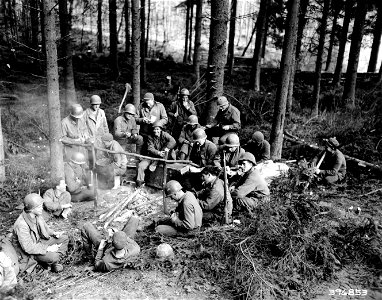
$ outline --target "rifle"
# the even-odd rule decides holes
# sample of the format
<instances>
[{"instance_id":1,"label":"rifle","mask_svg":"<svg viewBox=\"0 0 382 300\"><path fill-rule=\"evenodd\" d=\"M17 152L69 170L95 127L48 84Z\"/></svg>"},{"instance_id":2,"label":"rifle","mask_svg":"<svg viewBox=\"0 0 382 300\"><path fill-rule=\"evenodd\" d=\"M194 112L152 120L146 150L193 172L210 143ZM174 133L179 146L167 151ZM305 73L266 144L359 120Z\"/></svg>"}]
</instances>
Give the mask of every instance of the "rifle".
<instances>
[{"instance_id":1,"label":"rifle","mask_svg":"<svg viewBox=\"0 0 382 300\"><path fill-rule=\"evenodd\" d=\"M224 200L225 204L224 211L224 220L225 224L230 224L232 221L232 206L233 206L232 202L232 198L230 197L228 185L228 181L226 169L226 155L224 150L223 152L223 166L224 186Z\"/></svg>"}]
</instances>

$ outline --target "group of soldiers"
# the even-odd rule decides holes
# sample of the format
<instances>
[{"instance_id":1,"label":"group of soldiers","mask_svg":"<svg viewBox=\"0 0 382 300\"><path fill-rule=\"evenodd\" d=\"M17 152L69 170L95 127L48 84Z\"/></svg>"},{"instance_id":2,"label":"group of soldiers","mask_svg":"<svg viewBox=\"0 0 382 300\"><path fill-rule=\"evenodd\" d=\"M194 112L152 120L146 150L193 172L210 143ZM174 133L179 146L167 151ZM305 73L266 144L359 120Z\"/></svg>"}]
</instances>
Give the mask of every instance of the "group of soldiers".
<instances>
[{"instance_id":1,"label":"group of soldiers","mask_svg":"<svg viewBox=\"0 0 382 300\"><path fill-rule=\"evenodd\" d=\"M169 236L186 235L198 230L204 224L222 220L227 199L232 200L234 212L243 210L251 212L257 207L270 200L270 192L267 183L256 168L259 163L266 163L270 158L270 146L260 131L254 132L250 141L242 146L238 134L241 124L239 111L223 95L217 99L219 110L213 123L201 126L198 121L197 113L186 89L182 89L178 100L172 104L167 113L162 104L154 100L153 93L146 93L137 110L132 104L127 104L122 115L115 118L113 135L109 131L104 111L100 109L101 99L96 94L90 98L90 107L84 111L78 103L71 107L70 115L62 120L62 138L65 148L65 177L56 179L52 189L46 191L42 197L37 194L28 194L24 200L24 210L16 221L11 239L2 241L0 252L0 269L3 279L7 277L8 282L15 280L15 276L19 271L32 270L37 262L55 272L61 272L63 267L60 261L67 251L68 237L61 232L53 232L46 223L44 214L67 218L72 208L71 202L94 200L91 181L88 180L86 166L89 161L99 159L77 144L93 142L99 149L113 150L109 154L114 170L114 188L118 188L121 182L120 177L126 172L127 162L126 152L129 144L135 144L136 154L143 154L155 158L172 159L193 162L182 169L182 179L168 181L164 188L166 196L177 202L179 206L166 218L156 223L155 229L158 233ZM81 232L85 251L92 257L92 251L96 271L106 271L124 266L128 259L139 254L141 247L133 240L137 227L137 221L131 218L122 231L115 232L106 237L88 222L82 227ZM325 159L327 168L315 168L315 173L329 184L344 179L346 172L346 162L342 153L338 150L339 144L335 138L326 139ZM136 186L141 186L145 181L145 171L155 171L158 161L150 160L144 155L137 166ZM172 132L167 132L165 126L168 122L168 114L171 118Z\"/></svg>"}]
</instances>

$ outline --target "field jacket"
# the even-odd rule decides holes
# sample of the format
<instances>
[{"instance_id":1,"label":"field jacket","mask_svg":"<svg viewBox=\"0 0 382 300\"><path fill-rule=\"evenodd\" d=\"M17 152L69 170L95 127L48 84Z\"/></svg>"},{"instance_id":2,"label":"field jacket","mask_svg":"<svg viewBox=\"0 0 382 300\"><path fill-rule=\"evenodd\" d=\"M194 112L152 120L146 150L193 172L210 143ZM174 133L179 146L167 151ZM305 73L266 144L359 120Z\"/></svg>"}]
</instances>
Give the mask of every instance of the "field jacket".
<instances>
[{"instance_id":1,"label":"field jacket","mask_svg":"<svg viewBox=\"0 0 382 300\"><path fill-rule=\"evenodd\" d=\"M246 149L246 150L254 155L256 160L256 163L261 163L267 160L270 160L270 145L268 141L264 140L261 144L257 144L253 142L250 142L243 147Z\"/></svg>"},{"instance_id":2,"label":"field jacket","mask_svg":"<svg viewBox=\"0 0 382 300\"><path fill-rule=\"evenodd\" d=\"M187 231L201 227L203 214L202 210L198 202L193 193L187 191L184 195L180 200L176 210L177 214L178 212L179 219L175 222L175 226L182 231L186 230Z\"/></svg>"},{"instance_id":3,"label":"field jacket","mask_svg":"<svg viewBox=\"0 0 382 300\"><path fill-rule=\"evenodd\" d=\"M136 118L126 119L123 114L122 116L117 117L114 122L114 135L116 140L122 145L126 143L126 137L125 133L136 134L138 134L139 130L135 119Z\"/></svg>"},{"instance_id":4,"label":"field jacket","mask_svg":"<svg viewBox=\"0 0 382 300\"><path fill-rule=\"evenodd\" d=\"M153 116L157 119L154 121L159 121L162 126L166 125L168 121L168 117L166 111L164 107L161 103L154 101L154 104L150 109L145 103L141 103L138 108L138 115L136 118L136 123L141 125L140 126L140 133L144 135L150 135L152 132L152 124L148 124L143 121L145 117L149 119Z\"/></svg>"},{"instance_id":5,"label":"field jacket","mask_svg":"<svg viewBox=\"0 0 382 300\"><path fill-rule=\"evenodd\" d=\"M176 142L174 138L169 134L166 132L162 131L159 137L153 136L154 135L149 136L148 141L148 152L150 156L155 157L160 157L159 152L165 150L163 149L167 148L171 150L176 147Z\"/></svg>"},{"instance_id":6,"label":"field jacket","mask_svg":"<svg viewBox=\"0 0 382 300\"><path fill-rule=\"evenodd\" d=\"M94 111L90 108L89 108L85 110L84 117L89 133L90 137L94 138L98 137L102 137L105 133L109 133L109 130L104 110L100 109L99 108L97 112Z\"/></svg>"},{"instance_id":7,"label":"field jacket","mask_svg":"<svg viewBox=\"0 0 382 300\"><path fill-rule=\"evenodd\" d=\"M66 162L68 163L64 163L64 167L65 179L67 185L67 189L70 193L71 194L79 194L81 191L81 187L83 186L87 186L88 182L88 178L87 177L86 172L82 166L80 165L75 164L71 162ZM80 179L79 183L76 179Z\"/></svg>"},{"instance_id":8,"label":"field jacket","mask_svg":"<svg viewBox=\"0 0 382 300\"><path fill-rule=\"evenodd\" d=\"M199 200L199 203L203 211L211 211L219 213L222 213L225 205L224 200L224 183L221 179L217 178L213 182L206 185L202 190L197 192L197 196ZM231 197L229 191L226 197Z\"/></svg>"},{"instance_id":9,"label":"field jacket","mask_svg":"<svg viewBox=\"0 0 382 300\"><path fill-rule=\"evenodd\" d=\"M200 146L195 143L193 145L190 154L190 160L196 164L200 167L204 167L208 165L213 165L221 167L220 166L220 157L215 144L208 140L206 140L204 144Z\"/></svg>"},{"instance_id":10,"label":"field jacket","mask_svg":"<svg viewBox=\"0 0 382 300\"><path fill-rule=\"evenodd\" d=\"M234 106L230 104L227 109L223 111L219 110L212 125L215 126L219 126L221 127L227 125L230 127L229 130L231 132L237 132L241 127L240 115L240 111Z\"/></svg>"},{"instance_id":11,"label":"field jacket","mask_svg":"<svg viewBox=\"0 0 382 300\"><path fill-rule=\"evenodd\" d=\"M264 178L260 174L258 170L252 167L249 171L243 174L236 182L232 184L235 188L231 193L232 198L242 198L247 197L251 198L251 197L259 199L263 198L265 196L269 196L270 192L267 184Z\"/></svg>"},{"instance_id":12,"label":"field jacket","mask_svg":"<svg viewBox=\"0 0 382 300\"><path fill-rule=\"evenodd\" d=\"M66 191L58 195L56 190L54 189L49 189L43 194L44 204L44 208L48 211L53 213L53 215L58 216L62 213L62 209L61 205L65 204L69 204L71 201L71 197L70 193Z\"/></svg>"}]
</instances>

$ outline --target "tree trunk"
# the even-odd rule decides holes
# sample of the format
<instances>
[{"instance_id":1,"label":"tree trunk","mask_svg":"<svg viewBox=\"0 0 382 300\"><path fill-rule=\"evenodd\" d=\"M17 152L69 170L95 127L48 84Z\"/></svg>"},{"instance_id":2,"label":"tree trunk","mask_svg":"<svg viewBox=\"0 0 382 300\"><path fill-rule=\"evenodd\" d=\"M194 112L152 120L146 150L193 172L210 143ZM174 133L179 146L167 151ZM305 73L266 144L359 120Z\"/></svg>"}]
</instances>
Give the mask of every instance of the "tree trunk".
<instances>
[{"instance_id":1,"label":"tree trunk","mask_svg":"<svg viewBox=\"0 0 382 300\"><path fill-rule=\"evenodd\" d=\"M227 34L227 25L229 18L229 9L228 0L211 0L211 18L210 33L209 46L208 69L209 75L207 78L207 100L209 101L204 116L203 121L207 124L211 122L217 112L217 106L215 98L223 94L224 76L224 67L226 62Z\"/></svg>"},{"instance_id":2,"label":"tree trunk","mask_svg":"<svg viewBox=\"0 0 382 300\"><path fill-rule=\"evenodd\" d=\"M230 23L229 32L228 54L228 60L227 58L228 68L228 75L232 77L234 62L234 44L236 25L237 5L237 0L232 0L231 3Z\"/></svg>"},{"instance_id":3,"label":"tree trunk","mask_svg":"<svg viewBox=\"0 0 382 300\"><path fill-rule=\"evenodd\" d=\"M103 43L102 24L102 0L98 0L97 10L97 32L98 30L97 37L97 51L98 53L102 53L103 51Z\"/></svg>"},{"instance_id":4,"label":"tree trunk","mask_svg":"<svg viewBox=\"0 0 382 300\"><path fill-rule=\"evenodd\" d=\"M362 41L364 30L364 26L367 10L367 4L365 0L357 0L357 12L354 23L348 63L344 88L342 99L344 104L345 103L351 108L355 108L355 93L357 74L358 67L359 57Z\"/></svg>"},{"instance_id":5,"label":"tree trunk","mask_svg":"<svg viewBox=\"0 0 382 300\"><path fill-rule=\"evenodd\" d=\"M0 106L0 182L2 183L6 180L5 171L4 150L3 134L2 129L1 116L2 110Z\"/></svg>"},{"instance_id":6,"label":"tree trunk","mask_svg":"<svg viewBox=\"0 0 382 300\"><path fill-rule=\"evenodd\" d=\"M314 86L313 95L314 105L312 111L312 116L314 117L318 116L319 112L320 87L321 79L322 66L323 60L323 55L325 42L327 22L329 13L330 3L331 0L324 0L324 5L322 14L322 18L320 24L320 33L317 54L315 72L315 82Z\"/></svg>"},{"instance_id":7,"label":"tree trunk","mask_svg":"<svg viewBox=\"0 0 382 300\"><path fill-rule=\"evenodd\" d=\"M380 46L382 31L382 5L380 1L376 3L378 3L377 20L376 19L373 35L373 40L371 53L367 71L370 72L374 73L376 71L376 67L377 63L379 50Z\"/></svg>"},{"instance_id":8,"label":"tree trunk","mask_svg":"<svg viewBox=\"0 0 382 300\"><path fill-rule=\"evenodd\" d=\"M43 4L45 17L45 27L46 46L47 68L47 85L48 103L50 139L50 156L51 178L60 177L64 177L63 157L62 146L59 140L61 137L61 122L60 111L59 88L58 73L56 39L55 29L54 2L51 0L43 0Z\"/></svg>"},{"instance_id":9,"label":"tree trunk","mask_svg":"<svg viewBox=\"0 0 382 300\"><path fill-rule=\"evenodd\" d=\"M337 22L339 14L342 8L342 2L337 3L336 1L332 1L333 13L333 17L332 28L330 38L328 51L327 56L325 71L329 71L329 69L331 65L333 46L334 46L335 38L337 34Z\"/></svg>"},{"instance_id":10,"label":"tree trunk","mask_svg":"<svg viewBox=\"0 0 382 300\"><path fill-rule=\"evenodd\" d=\"M140 13L139 0L132 0L131 10L132 24L132 55L133 77L132 81L133 99L133 103L137 109L140 102L140 51L141 32Z\"/></svg>"},{"instance_id":11,"label":"tree trunk","mask_svg":"<svg viewBox=\"0 0 382 300\"><path fill-rule=\"evenodd\" d=\"M286 115L290 117L292 112L293 103L294 85L295 74L297 66L296 54L295 53L297 46L297 42L295 42L295 45L293 50L290 74L288 89L287 102L286 111ZM294 40L297 40L297 30L295 33Z\"/></svg>"},{"instance_id":12,"label":"tree trunk","mask_svg":"<svg viewBox=\"0 0 382 300\"><path fill-rule=\"evenodd\" d=\"M190 21L189 30L189 47L188 52L187 63L191 63L192 44L192 40L193 34L192 34L193 16L193 1L191 1L190 6L190 18L189 23Z\"/></svg>"},{"instance_id":13,"label":"tree trunk","mask_svg":"<svg viewBox=\"0 0 382 300\"><path fill-rule=\"evenodd\" d=\"M125 51L126 57L130 56L131 41L130 34L130 13L129 0L125 0Z\"/></svg>"},{"instance_id":14,"label":"tree trunk","mask_svg":"<svg viewBox=\"0 0 382 300\"><path fill-rule=\"evenodd\" d=\"M296 66L293 68L298 69L299 69L300 61L300 57L302 42L304 29L306 25L307 21L306 15L308 6L309 4L309 0L301 0L301 3L299 11L298 22L297 38L295 54L295 60Z\"/></svg>"},{"instance_id":15,"label":"tree trunk","mask_svg":"<svg viewBox=\"0 0 382 300\"><path fill-rule=\"evenodd\" d=\"M341 81L342 72L342 68L345 51L348 35L349 26L351 19L352 9L354 4L354 0L347 0L345 4L345 13L341 33L338 52L337 60L335 70L333 77L333 86L339 86Z\"/></svg>"},{"instance_id":16,"label":"tree trunk","mask_svg":"<svg viewBox=\"0 0 382 300\"><path fill-rule=\"evenodd\" d=\"M116 0L109 0L109 17L110 45L110 66L112 73L113 77L116 78L119 76L118 61L118 48L117 50L118 44L117 23L117 14L116 10L117 8L116 4Z\"/></svg>"},{"instance_id":17,"label":"tree trunk","mask_svg":"<svg viewBox=\"0 0 382 300\"><path fill-rule=\"evenodd\" d=\"M146 80L146 62L145 57L146 59L145 52L146 54L145 45L146 45L145 40L145 25L146 20L145 9L145 0L141 0L140 17L141 15L141 30L140 49L141 61L140 65L141 69L140 77L141 77L140 81L143 86L145 86Z\"/></svg>"},{"instance_id":18,"label":"tree trunk","mask_svg":"<svg viewBox=\"0 0 382 300\"><path fill-rule=\"evenodd\" d=\"M381 84L382 82L382 60L381 62L380 69L379 69L377 82L379 83L377 84Z\"/></svg>"},{"instance_id":19,"label":"tree trunk","mask_svg":"<svg viewBox=\"0 0 382 300\"><path fill-rule=\"evenodd\" d=\"M35 49L38 49L38 44L39 26L38 9L38 5L37 0L31 0L30 5L30 9L31 29L31 47Z\"/></svg>"},{"instance_id":20,"label":"tree trunk","mask_svg":"<svg viewBox=\"0 0 382 300\"><path fill-rule=\"evenodd\" d=\"M41 46L42 53L46 54L46 44L45 27L45 21L44 4L44 0L42 0L40 3L40 15L41 33Z\"/></svg>"},{"instance_id":21,"label":"tree trunk","mask_svg":"<svg viewBox=\"0 0 382 300\"><path fill-rule=\"evenodd\" d=\"M196 77L196 81L200 81L200 70L201 56L200 52L201 42L202 19L202 12L203 0L197 0L196 7L195 28L195 34L193 63L195 75Z\"/></svg>"},{"instance_id":22,"label":"tree trunk","mask_svg":"<svg viewBox=\"0 0 382 300\"><path fill-rule=\"evenodd\" d=\"M72 58L71 35L70 36L71 28L71 18L68 13L67 2L66 0L59 0L59 11L60 25L61 43L62 49L61 54L63 66L63 72L65 91L65 107L67 112L72 104L77 102L75 87L73 67Z\"/></svg>"},{"instance_id":23,"label":"tree trunk","mask_svg":"<svg viewBox=\"0 0 382 300\"><path fill-rule=\"evenodd\" d=\"M148 0L147 11L148 11L147 16L147 26L146 31L145 48L145 57L148 57L148 47L149 35L150 23L151 7L150 9L151 4L151 0Z\"/></svg>"},{"instance_id":24,"label":"tree trunk","mask_svg":"<svg viewBox=\"0 0 382 300\"><path fill-rule=\"evenodd\" d=\"M265 27L266 23L269 0L261 0L260 4L260 8L257 20L257 26L256 39L253 59L252 66L249 83L249 88L255 91L260 91L260 77L261 67L262 45L263 41L264 43Z\"/></svg>"},{"instance_id":25,"label":"tree trunk","mask_svg":"<svg viewBox=\"0 0 382 300\"><path fill-rule=\"evenodd\" d=\"M185 41L185 46L183 59L183 63L187 63L188 51L189 32L190 29L189 28L190 8L190 4L191 0L186 0L186 24Z\"/></svg>"},{"instance_id":26,"label":"tree trunk","mask_svg":"<svg viewBox=\"0 0 382 300\"><path fill-rule=\"evenodd\" d=\"M280 65L281 69L281 79L277 90L274 108L274 115L270 137L271 147L271 159L280 159L281 157L283 141L283 135L285 116L287 96L291 69L292 67L295 43L296 43L295 36L295 31L297 31L297 27L299 7L300 0L290 0L289 4L288 19L285 36L284 35L283 51Z\"/></svg>"}]
</instances>

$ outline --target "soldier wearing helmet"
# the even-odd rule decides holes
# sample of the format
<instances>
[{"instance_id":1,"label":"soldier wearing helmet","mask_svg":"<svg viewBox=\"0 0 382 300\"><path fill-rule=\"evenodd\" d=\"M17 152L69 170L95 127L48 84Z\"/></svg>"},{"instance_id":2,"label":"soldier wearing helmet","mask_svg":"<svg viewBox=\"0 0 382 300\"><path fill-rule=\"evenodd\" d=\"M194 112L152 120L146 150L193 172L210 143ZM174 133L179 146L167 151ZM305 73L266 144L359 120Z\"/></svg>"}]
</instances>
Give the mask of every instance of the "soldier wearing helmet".
<instances>
[{"instance_id":1,"label":"soldier wearing helmet","mask_svg":"<svg viewBox=\"0 0 382 300\"><path fill-rule=\"evenodd\" d=\"M261 204L269 201L269 197L270 193L268 186L264 178L262 177L257 169L255 169L256 164L256 160L253 154L246 152L239 158L239 165L240 177L236 181L231 184L230 189L231 195L234 201L234 205L238 208L244 208L251 212L255 208Z\"/></svg>"},{"instance_id":2,"label":"soldier wearing helmet","mask_svg":"<svg viewBox=\"0 0 382 300\"><path fill-rule=\"evenodd\" d=\"M258 164L270 160L270 146L269 142L264 139L264 136L262 132L258 131L257 131L255 132L254 132L251 139L249 143L248 143L244 146L245 150L253 154L255 157Z\"/></svg>"},{"instance_id":3,"label":"soldier wearing helmet","mask_svg":"<svg viewBox=\"0 0 382 300\"><path fill-rule=\"evenodd\" d=\"M148 137L147 148L148 155L152 157L159 158L168 158L175 159L175 154L173 150L176 146L176 142L174 138L169 134L163 130L163 122L157 121L152 124L152 134ZM150 167L150 171L154 171L157 165L157 161L152 161L145 159L139 162L137 173L137 178L136 182L137 186L141 186L144 182L145 176L145 170Z\"/></svg>"},{"instance_id":4,"label":"soldier wearing helmet","mask_svg":"<svg viewBox=\"0 0 382 300\"><path fill-rule=\"evenodd\" d=\"M190 115L188 118L187 122L183 127L178 140L179 151L178 154L178 159L182 160L187 159L190 153L191 148L193 144L193 140L192 135L194 130L201 127L198 121L198 117L195 115Z\"/></svg>"},{"instance_id":5,"label":"soldier wearing helmet","mask_svg":"<svg viewBox=\"0 0 382 300\"><path fill-rule=\"evenodd\" d=\"M45 210L57 217L62 216L65 220L71 212L72 205L71 202L71 197L70 193L65 190L67 186L64 177L57 177L59 178L54 178L53 183L53 188L47 190L43 195L44 202L44 206Z\"/></svg>"},{"instance_id":6,"label":"soldier wearing helmet","mask_svg":"<svg viewBox=\"0 0 382 300\"><path fill-rule=\"evenodd\" d=\"M84 167L86 162L84 154L80 152L73 152L70 162L65 162L64 167L65 177L65 181L67 185L67 189L71 195L72 202L94 201L94 191L92 185L91 185L86 171Z\"/></svg>"},{"instance_id":7,"label":"soldier wearing helmet","mask_svg":"<svg viewBox=\"0 0 382 300\"><path fill-rule=\"evenodd\" d=\"M125 107L123 115L117 117L114 122L114 134L116 139L122 147L126 150L128 144L136 144L136 153L141 155L143 143L143 137L139 134L139 130L135 120L136 114L136 110L134 105L129 103Z\"/></svg>"},{"instance_id":8,"label":"soldier wearing helmet","mask_svg":"<svg viewBox=\"0 0 382 300\"><path fill-rule=\"evenodd\" d=\"M217 98L217 105L219 109L212 123L205 126L208 128L208 136L211 137L214 143L218 143L219 138L228 133L236 133L240 130L241 126L240 115L240 111L234 106L229 102L225 96L221 96Z\"/></svg>"},{"instance_id":9,"label":"soldier wearing helmet","mask_svg":"<svg viewBox=\"0 0 382 300\"><path fill-rule=\"evenodd\" d=\"M240 145L240 140L237 134L233 133L229 133L220 138L219 142L220 146L220 152L225 151L225 161L227 174L231 177L237 174L238 164L239 158L246 152ZM223 154L220 154L221 160L223 160ZM221 165L223 165L223 161L221 161Z\"/></svg>"},{"instance_id":10,"label":"soldier wearing helmet","mask_svg":"<svg viewBox=\"0 0 382 300\"><path fill-rule=\"evenodd\" d=\"M177 100L172 103L168 111L168 115L169 115L171 119L172 129L172 134L175 139L178 139L182 128L186 123L188 121L188 117L192 115L197 115L197 113L193 102L189 98L190 94L189 89L183 88L178 95Z\"/></svg>"},{"instance_id":11,"label":"soldier wearing helmet","mask_svg":"<svg viewBox=\"0 0 382 300\"><path fill-rule=\"evenodd\" d=\"M175 210L171 215L171 219L163 220L156 228L156 232L168 236L174 236L186 233L188 233L193 230L197 230L201 227L203 214L202 210L198 202L193 193L188 191L184 192L179 182L175 180L170 180L165 187L166 196L179 203Z\"/></svg>"},{"instance_id":12,"label":"soldier wearing helmet","mask_svg":"<svg viewBox=\"0 0 382 300\"><path fill-rule=\"evenodd\" d=\"M154 100L154 95L151 93L146 93L143 98L143 100L138 107L136 121L140 126L140 134L143 136L144 142L147 142L148 137L152 134L152 126L154 122L159 121L163 127L167 124L168 120L167 114L163 104Z\"/></svg>"},{"instance_id":13,"label":"soldier wearing helmet","mask_svg":"<svg viewBox=\"0 0 382 300\"><path fill-rule=\"evenodd\" d=\"M84 118L84 112L82 106L79 104L73 104L70 108L70 114L62 120L61 125L62 130L62 134L60 139L63 143L67 142L72 143L84 143L89 140L90 134ZM71 157L74 152L82 152L87 158L87 149L81 146L64 144L64 157L65 161L69 161Z\"/></svg>"},{"instance_id":14,"label":"soldier wearing helmet","mask_svg":"<svg viewBox=\"0 0 382 300\"><path fill-rule=\"evenodd\" d=\"M61 272L64 268L59 262L67 251L69 239L63 232L55 232L48 227L42 216L43 208L43 200L39 194L33 193L27 195L24 199L24 210L20 215L16 221L13 228L13 234L12 243L20 259L20 272L28 271L31 272L38 262L42 264L51 266L51 270L54 272Z\"/></svg>"},{"instance_id":15,"label":"soldier wearing helmet","mask_svg":"<svg viewBox=\"0 0 382 300\"><path fill-rule=\"evenodd\" d=\"M101 98L97 95L92 95L90 99L90 107L85 110L84 116L86 124L88 128L90 134L90 138L96 142L99 146L102 145L101 140L102 135L109 132L107 121L104 110L100 108L101 103Z\"/></svg>"}]
</instances>

